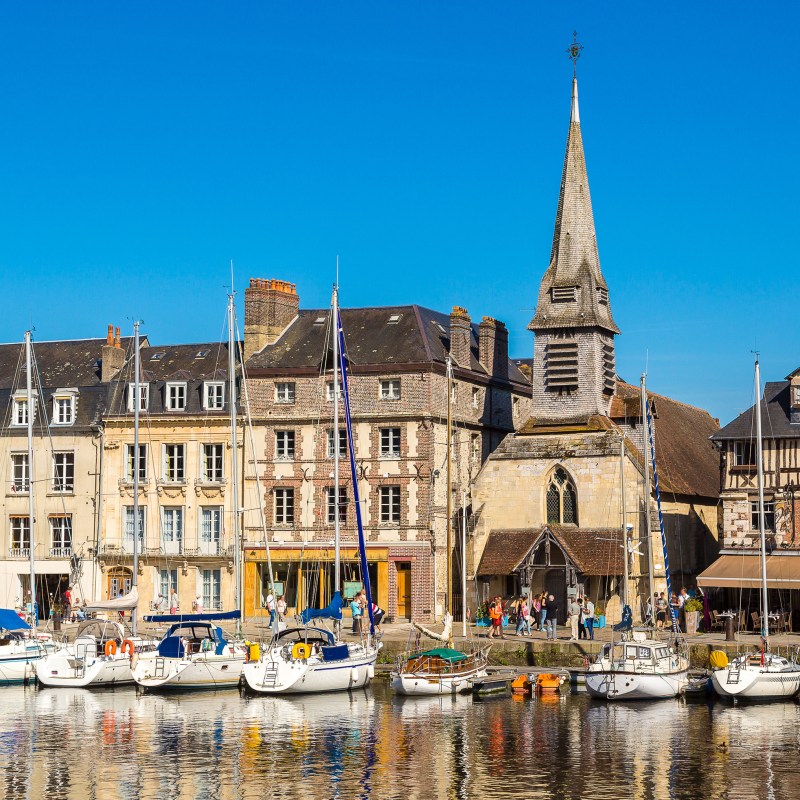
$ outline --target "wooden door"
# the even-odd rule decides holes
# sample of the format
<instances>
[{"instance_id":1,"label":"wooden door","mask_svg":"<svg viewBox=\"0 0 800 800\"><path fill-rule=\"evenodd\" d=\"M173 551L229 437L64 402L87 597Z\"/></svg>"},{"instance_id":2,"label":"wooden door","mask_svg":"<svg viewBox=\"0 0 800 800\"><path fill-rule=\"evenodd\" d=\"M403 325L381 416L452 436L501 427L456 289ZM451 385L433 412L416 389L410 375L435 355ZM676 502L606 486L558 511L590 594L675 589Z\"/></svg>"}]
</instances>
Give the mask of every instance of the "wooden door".
<instances>
[{"instance_id":1,"label":"wooden door","mask_svg":"<svg viewBox=\"0 0 800 800\"><path fill-rule=\"evenodd\" d=\"M403 618L411 619L411 567L410 563L402 563L396 563L397 585L397 616Z\"/></svg>"}]
</instances>

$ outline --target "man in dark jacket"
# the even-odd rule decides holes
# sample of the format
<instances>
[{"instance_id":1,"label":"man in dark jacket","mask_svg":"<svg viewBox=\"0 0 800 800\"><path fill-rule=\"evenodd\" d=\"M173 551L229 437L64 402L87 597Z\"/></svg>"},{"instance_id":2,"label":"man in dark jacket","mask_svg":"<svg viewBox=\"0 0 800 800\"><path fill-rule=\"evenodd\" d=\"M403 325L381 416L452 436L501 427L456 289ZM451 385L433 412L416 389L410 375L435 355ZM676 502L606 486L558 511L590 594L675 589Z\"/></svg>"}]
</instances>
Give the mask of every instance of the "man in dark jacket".
<instances>
[{"instance_id":1,"label":"man in dark jacket","mask_svg":"<svg viewBox=\"0 0 800 800\"><path fill-rule=\"evenodd\" d=\"M559 606L553 594L549 594L547 598L547 616L546 620L547 630L547 639L557 640L557 618L559 610Z\"/></svg>"}]
</instances>

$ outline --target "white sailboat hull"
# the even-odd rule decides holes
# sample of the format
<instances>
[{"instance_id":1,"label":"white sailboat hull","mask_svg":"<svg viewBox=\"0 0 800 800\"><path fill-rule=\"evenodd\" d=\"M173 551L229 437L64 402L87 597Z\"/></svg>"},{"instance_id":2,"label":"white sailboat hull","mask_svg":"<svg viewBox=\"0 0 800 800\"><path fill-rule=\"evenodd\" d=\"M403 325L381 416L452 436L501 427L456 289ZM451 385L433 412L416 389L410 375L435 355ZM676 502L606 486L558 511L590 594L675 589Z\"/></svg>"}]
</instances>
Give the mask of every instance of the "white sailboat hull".
<instances>
[{"instance_id":1,"label":"white sailboat hull","mask_svg":"<svg viewBox=\"0 0 800 800\"><path fill-rule=\"evenodd\" d=\"M260 661L250 662L244 666L243 675L246 685L255 692L266 694L302 694L344 691L366 687L374 676L374 667L378 654L378 648L357 648L348 658L329 662L313 656L305 660L284 659L274 650L268 651Z\"/></svg>"},{"instance_id":2,"label":"white sailboat hull","mask_svg":"<svg viewBox=\"0 0 800 800\"><path fill-rule=\"evenodd\" d=\"M750 664L740 665L735 661L726 667L712 672L712 684L716 693L723 698L742 698L768 700L792 698L800 689L800 666L793 664L772 667L768 665L763 667Z\"/></svg>"},{"instance_id":3,"label":"white sailboat hull","mask_svg":"<svg viewBox=\"0 0 800 800\"><path fill-rule=\"evenodd\" d=\"M224 653L219 655L210 652L195 654L187 658L167 658L156 655L152 657L139 659L132 668L132 675L136 684L148 690L169 689L177 689L188 690L234 688L239 685L245 660L245 653Z\"/></svg>"},{"instance_id":4,"label":"white sailboat hull","mask_svg":"<svg viewBox=\"0 0 800 800\"><path fill-rule=\"evenodd\" d=\"M391 677L391 687L393 691L406 696L425 696L455 694L472 690L471 681L486 677L487 673L485 667L481 666L470 670L454 674L445 675L392 672Z\"/></svg>"},{"instance_id":5,"label":"white sailboat hull","mask_svg":"<svg viewBox=\"0 0 800 800\"><path fill-rule=\"evenodd\" d=\"M50 642L42 642L34 640L25 639L12 641L8 644L0 645L0 685L22 684L35 679L35 671L36 663L46 654L54 649L55 645Z\"/></svg>"},{"instance_id":6,"label":"white sailboat hull","mask_svg":"<svg viewBox=\"0 0 800 800\"><path fill-rule=\"evenodd\" d=\"M585 686L591 696L599 699L610 700L645 700L673 698L681 694L688 685L688 668L674 672L658 672L648 673L620 670L606 670L586 671L585 676Z\"/></svg>"}]
</instances>

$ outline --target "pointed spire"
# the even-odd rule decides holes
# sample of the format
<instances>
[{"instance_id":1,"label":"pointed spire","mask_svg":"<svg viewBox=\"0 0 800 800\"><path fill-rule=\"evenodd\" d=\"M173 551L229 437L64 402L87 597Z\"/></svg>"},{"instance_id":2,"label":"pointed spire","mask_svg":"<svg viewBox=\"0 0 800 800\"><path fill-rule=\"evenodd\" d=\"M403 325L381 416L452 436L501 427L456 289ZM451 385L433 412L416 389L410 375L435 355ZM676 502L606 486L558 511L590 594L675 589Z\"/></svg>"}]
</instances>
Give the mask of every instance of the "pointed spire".
<instances>
[{"instance_id":1,"label":"pointed spire","mask_svg":"<svg viewBox=\"0 0 800 800\"><path fill-rule=\"evenodd\" d=\"M536 313L528 328L533 331L557 328L598 327L614 333L620 333L611 315L607 285L601 271L580 124L577 77L573 77L570 122L549 266L542 279Z\"/></svg>"}]
</instances>

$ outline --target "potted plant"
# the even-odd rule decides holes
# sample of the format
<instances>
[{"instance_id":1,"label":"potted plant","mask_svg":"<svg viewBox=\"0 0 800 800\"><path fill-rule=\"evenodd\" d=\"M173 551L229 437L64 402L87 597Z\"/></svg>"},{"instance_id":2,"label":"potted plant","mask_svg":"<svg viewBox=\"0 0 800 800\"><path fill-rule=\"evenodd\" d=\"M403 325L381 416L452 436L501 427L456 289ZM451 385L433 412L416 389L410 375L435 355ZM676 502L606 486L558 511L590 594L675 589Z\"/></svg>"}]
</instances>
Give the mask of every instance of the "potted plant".
<instances>
[{"instance_id":1,"label":"potted plant","mask_svg":"<svg viewBox=\"0 0 800 800\"><path fill-rule=\"evenodd\" d=\"M603 606L598 603L595 607L595 617L594 628L604 628L606 625L606 620Z\"/></svg>"},{"instance_id":2,"label":"potted plant","mask_svg":"<svg viewBox=\"0 0 800 800\"><path fill-rule=\"evenodd\" d=\"M690 598L684 602L683 608L687 635L693 635L697 633L699 624L699 615L703 608L703 602L695 598Z\"/></svg>"}]
</instances>

